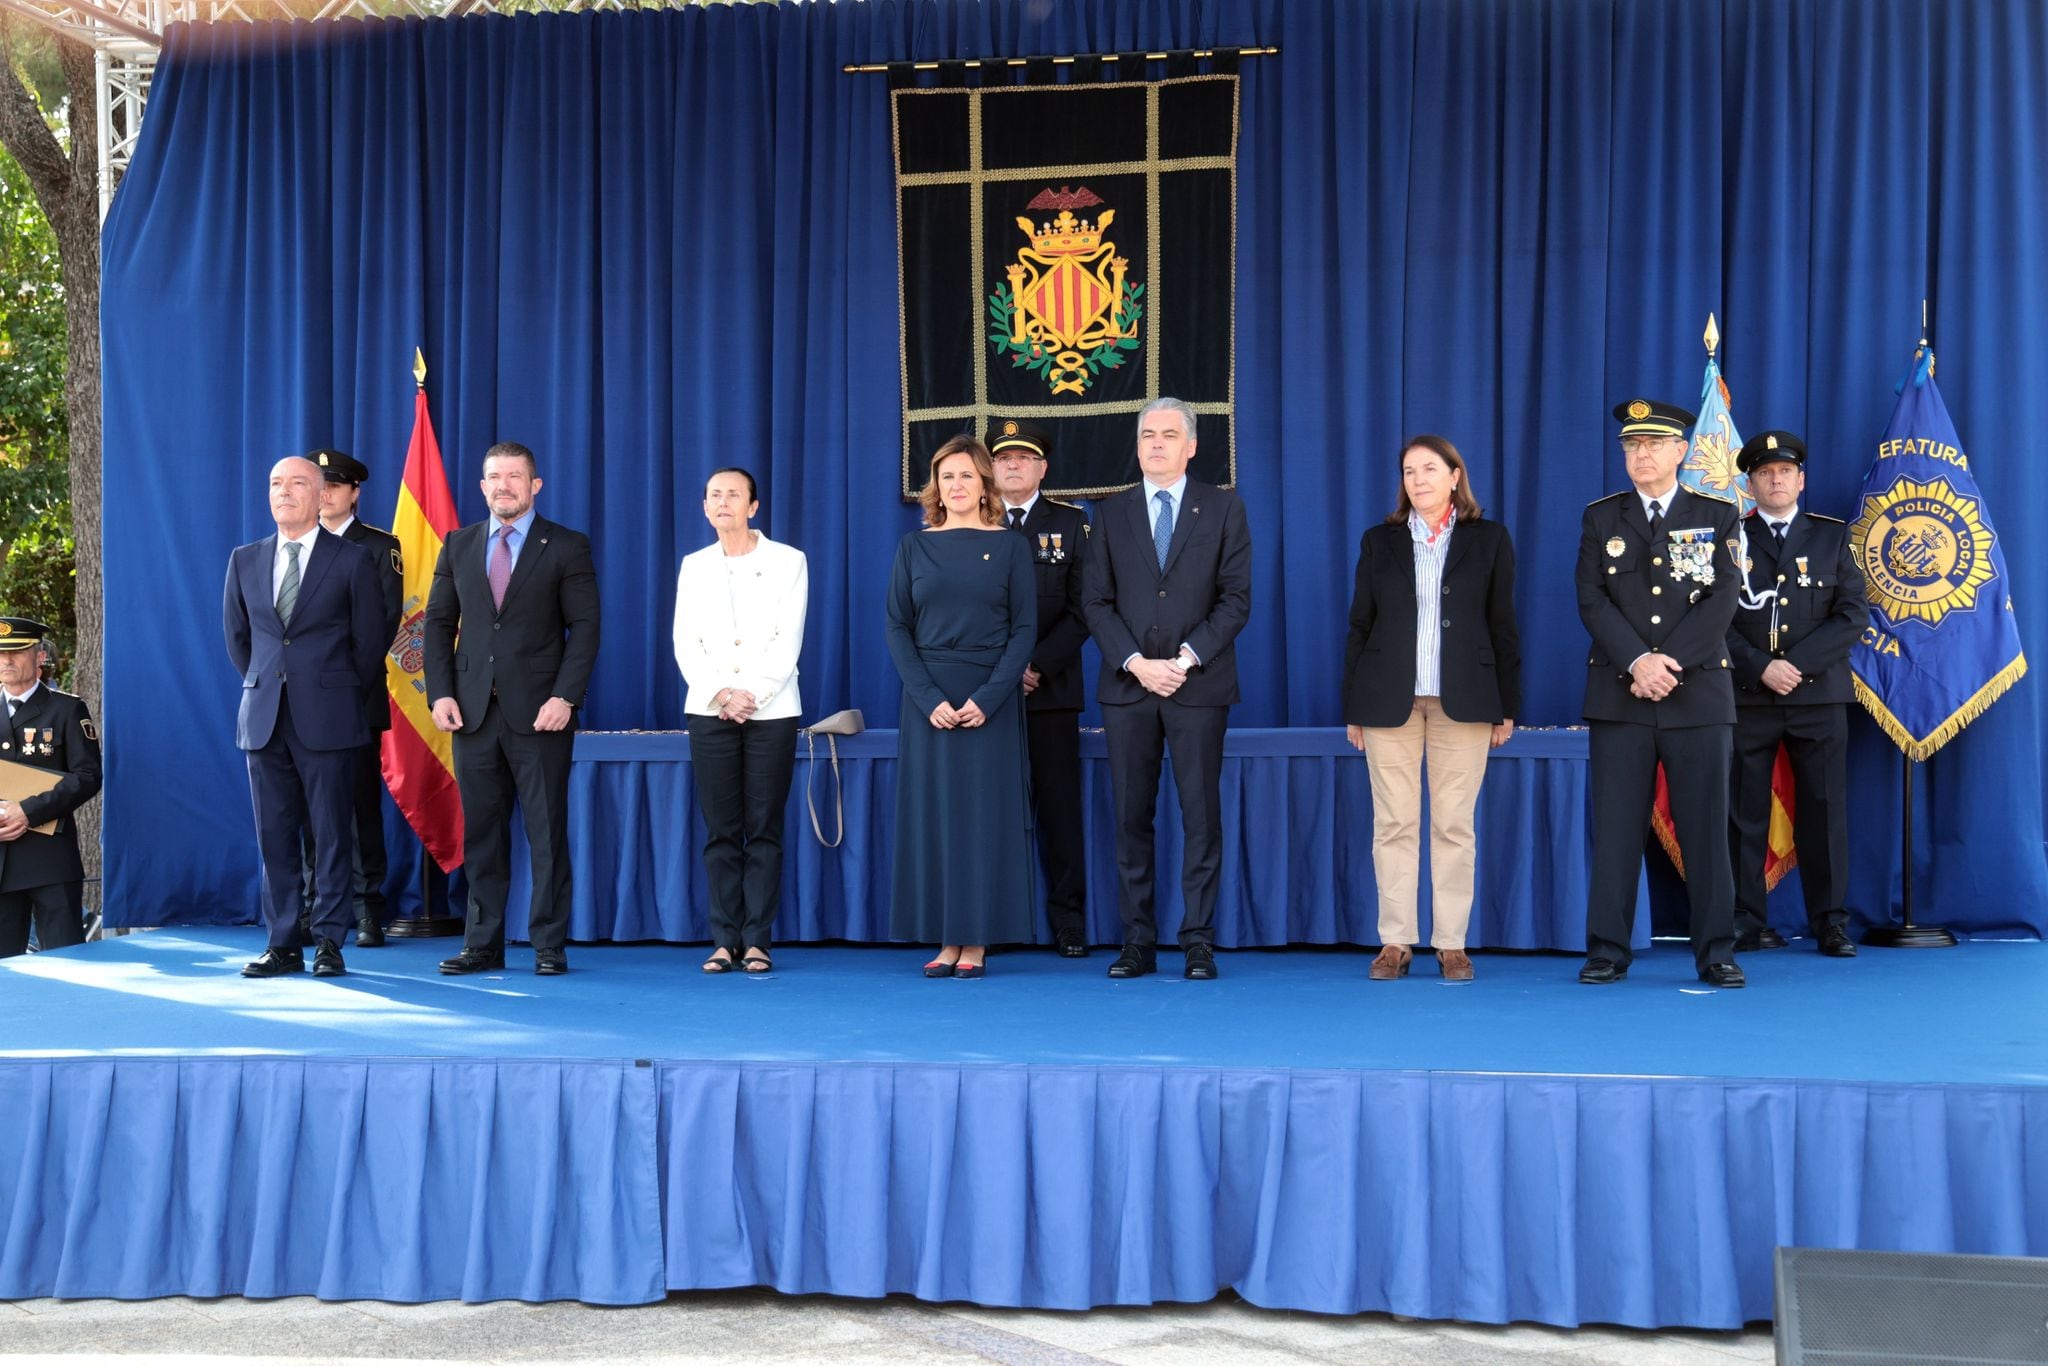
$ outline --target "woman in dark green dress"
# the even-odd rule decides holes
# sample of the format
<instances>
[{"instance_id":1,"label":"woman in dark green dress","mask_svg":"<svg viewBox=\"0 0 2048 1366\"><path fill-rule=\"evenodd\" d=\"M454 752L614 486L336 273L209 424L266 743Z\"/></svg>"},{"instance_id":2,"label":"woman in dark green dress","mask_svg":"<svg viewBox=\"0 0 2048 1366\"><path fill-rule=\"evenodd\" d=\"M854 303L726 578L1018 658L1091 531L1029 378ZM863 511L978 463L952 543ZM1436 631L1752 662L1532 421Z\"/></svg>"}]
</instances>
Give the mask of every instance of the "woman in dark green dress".
<instances>
[{"instance_id":1,"label":"woman in dark green dress","mask_svg":"<svg viewBox=\"0 0 2048 1366\"><path fill-rule=\"evenodd\" d=\"M989 454L979 440L961 435L939 448L921 498L927 526L899 543L888 598L887 642L905 689L900 716L892 934L900 939L941 944L940 954L924 969L928 977L980 978L987 944L1029 940L1034 932L1035 882L1021 679L1036 637L1036 590L1029 544L1003 526Z\"/></svg>"}]
</instances>

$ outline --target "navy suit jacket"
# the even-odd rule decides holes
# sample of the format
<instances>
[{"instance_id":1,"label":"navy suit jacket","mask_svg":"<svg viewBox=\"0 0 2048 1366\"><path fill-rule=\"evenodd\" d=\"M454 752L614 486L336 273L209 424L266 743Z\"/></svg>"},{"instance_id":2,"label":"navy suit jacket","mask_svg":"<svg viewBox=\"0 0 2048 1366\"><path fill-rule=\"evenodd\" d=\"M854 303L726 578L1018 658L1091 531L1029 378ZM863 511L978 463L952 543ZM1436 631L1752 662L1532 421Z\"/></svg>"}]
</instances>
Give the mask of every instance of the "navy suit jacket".
<instances>
[{"instance_id":1,"label":"navy suit jacket","mask_svg":"<svg viewBox=\"0 0 2048 1366\"><path fill-rule=\"evenodd\" d=\"M292 687L291 725L301 744L318 751L366 746L373 738L366 724L366 695L383 687L383 659L391 639L383 630L383 597L371 556L357 545L322 529L306 566L289 628L279 619L271 590L277 535L235 548L231 555L224 592L224 630L229 659L243 679L235 742L243 750L261 749L272 740L286 686Z\"/></svg>"},{"instance_id":2,"label":"navy suit jacket","mask_svg":"<svg viewBox=\"0 0 2048 1366\"><path fill-rule=\"evenodd\" d=\"M588 536L536 515L520 552L500 607L492 605L485 549L491 524L488 519L456 529L447 535L434 571L424 622L425 672L429 702L452 696L457 700L466 734L480 727L493 694L501 701L506 729L530 735L539 710L550 697L559 697L580 712L598 651L600 623L599 592Z\"/></svg>"},{"instance_id":3,"label":"navy suit jacket","mask_svg":"<svg viewBox=\"0 0 2048 1366\"><path fill-rule=\"evenodd\" d=\"M1103 502L1083 569L1083 614L1103 656L1097 698L1110 705L1137 702L1149 695L1121 665L1134 653L1153 659L1172 659L1186 642L1201 662L1169 700L1187 706L1228 706L1240 700L1233 642L1249 618L1251 603L1251 542L1243 505L1233 492L1188 480L1163 571L1158 565L1147 504L1154 490L1146 481Z\"/></svg>"}]
</instances>

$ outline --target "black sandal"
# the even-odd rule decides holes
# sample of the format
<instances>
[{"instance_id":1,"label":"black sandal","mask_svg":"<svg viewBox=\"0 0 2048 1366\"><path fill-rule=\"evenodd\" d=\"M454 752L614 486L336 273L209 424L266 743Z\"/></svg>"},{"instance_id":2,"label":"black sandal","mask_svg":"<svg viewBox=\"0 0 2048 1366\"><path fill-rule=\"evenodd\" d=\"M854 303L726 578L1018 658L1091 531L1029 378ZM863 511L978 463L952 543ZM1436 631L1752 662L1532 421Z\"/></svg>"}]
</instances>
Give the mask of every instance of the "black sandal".
<instances>
[{"instance_id":1,"label":"black sandal","mask_svg":"<svg viewBox=\"0 0 2048 1366\"><path fill-rule=\"evenodd\" d=\"M727 949L720 948L713 951L713 955L702 964L703 973L714 975L732 972L736 966ZM722 953L728 956L719 957Z\"/></svg>"},{"instance_id":2,"label":"black sandal","mask_svg":"<svg viewBox=\"0 0 2048 1366\"><path fill-rule=\"evenodd\" d=\"M748 950L740 965L743 971L751 975L761 975L773 971L772 959L766 951L757 948Z\"/></svg>"}]
</instances>

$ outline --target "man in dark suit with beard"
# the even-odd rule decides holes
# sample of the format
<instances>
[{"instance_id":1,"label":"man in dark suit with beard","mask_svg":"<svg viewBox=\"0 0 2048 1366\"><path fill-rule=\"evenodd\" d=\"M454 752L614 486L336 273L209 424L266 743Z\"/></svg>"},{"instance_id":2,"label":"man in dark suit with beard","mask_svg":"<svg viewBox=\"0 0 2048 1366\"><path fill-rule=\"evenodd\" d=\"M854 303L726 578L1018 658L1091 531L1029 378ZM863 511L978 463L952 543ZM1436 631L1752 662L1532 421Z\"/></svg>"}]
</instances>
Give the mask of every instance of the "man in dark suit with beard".
<instances>
[{"instance_id":1,"label":"man in dark suit with beard","mask_svg":"<svg viewBox=\"0 0 2048 1366\"><path fill-rule=\"evenodd\" d=\"M246 754L263 870L262 908L270 939L265 953L242 970L246 977L268 977L304 970L298 930L301 878L300 831L310 828L315 845L316 891L311 928L316 947L315 976L340 976L345 971L339 945L352 918L353 798L359 751L369 742L365 698L383 686L383 659L389 645L379 585L367 551L321 528L318 517L319 466L301 457L289 457L272 467L269 501L277 532L233 551L225 584L224 629L229 657L243 681L235 742Z\"/></svg>"},{"instance_id":2,"label":"man in dark suit with beard","mask_svg":"<svg viewBox=\"0 0 2048 1366\"><path fill-rule=\"evenodd\" d=\"M425 670L433 717L438 728L453 733L454 768L464 809L465 864L470 889L465 948L439 968L452 976L504 967L504 912L509 889L509 817L516 793L531 848L533 884L528 926L538 976L567 972L565 948L572 889L566 806L575 724L598 652L599 592L587 535L537 517L533 501L542 487L532 451L516 442L500 442L486 451L481 487L490 510L489 519L450 532L437 561L424 619Z\"/></svg>"},{"instance_id":3,"label":"man in dark suit with beard","mask_svg":"<svg viewBox=\"0 0 2048 1366\"><path fill-rule=\"evenodd\" d=\"M1775 760L1781 743L1788 754L1794 777L1794 835L1809 927L1823 956L1855 957L1844 904L1847 877L1846 762L1848 704L1854 696L1847 657L1869 620L1863 581L1844 522L1803 510L1805 446L1793 433L1775 430L1758 433L1739 452L1737 469L1749 476L1758 507L1743 521L1751 560L1746 578L1754 596L1773 595L1756 608L1738 607L1727 641L1736 688L1731 832L1737 953L1785 946L1766 918L1764 875Z\"/></svg>"},{"instance_id":4,"label":"man in dark suit with beard","mask_svg":"<svg viewBox=\"0 0 2048 1366\"><path fill-rule=\"evenodd\" d=\"M1686 875L1692 950L1699 979L1727 989L1746 985L1733 959L1733 881L1727 853L1728 774L1735 709L1725 636L1734 611L1739 578L1734 505L1687 490L1676 477L1695 415L1677 406L1636 398L1615 407L1631 489L1596 501L1585 510L1575 575L1579 612L1592 640L1582 713L1590 724L1590 775L1593 839L1584 984L1612 984L1627 976L1637 883L1649 829L1657 767L1663 763Z\"/></svg>"},{"instance_id":5,"label":"man in dark suit with beard","mask_svg":"<svg viewBox=\"0 0 2048 1366\"><path fill-rule=\"evenodd\" d=\"M1052 452L1049 432L1028 422L1007 419L992 426L987 439L1007 525L1023 534L1032 548L1037 590L1037 640L1023 680L1034 815L1047 875L1047 911L1057 950L1063 957L1087 957L1089 949L1085 919L1085 859L1082 816L1083 800L1079 746L1079 716L1083 703L1081 650L1089 632L1081 612L1082 568L1089 541L1089 522L1080 507L1043 495L1040 490Z\"/></svg>"},{"instance_id":6,"label":"man in dark suit with beard","mask_svg":"<svg viewBox=\"0 0 2048 1366\"><path fill-rule=\"evenodd\" d=\"M1196 448L1196 414L1178 399L1159 398L1139 414L1140 484L1103 502L1084 571L1083 612L1104 661L1099 682L1115 797L1120 904L1126 943L1108 975L1122 980L1154 972L1157 929L1154 907L1154 812L1163 757L1170 751L1186 837L1182 883L1185 906L1180 935L1188 980L1213 980L1217 974L1212 941L1223 844L1219 781L1228 708L1239 699L1234 642L1251 613L1251 542L1243 505L1233 493L1188 479L1186 472Z\"/></svg>"}]
</instances>

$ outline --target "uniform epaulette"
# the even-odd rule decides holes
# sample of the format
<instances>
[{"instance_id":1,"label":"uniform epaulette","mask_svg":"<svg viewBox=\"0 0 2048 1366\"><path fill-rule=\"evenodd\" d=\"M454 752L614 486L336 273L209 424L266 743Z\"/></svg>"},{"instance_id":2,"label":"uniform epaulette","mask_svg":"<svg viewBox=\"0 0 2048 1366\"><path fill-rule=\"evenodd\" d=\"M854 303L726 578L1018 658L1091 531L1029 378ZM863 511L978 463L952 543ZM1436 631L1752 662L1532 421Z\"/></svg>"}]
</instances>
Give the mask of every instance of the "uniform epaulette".
<instances>
[{"instance_id":1,"label":"uniform epaulette","mask_svg":"<svg viewBox=\"0 0 2048 1366\"><path fill-rule=\"evenodd\" d=\"M1633 490L1624 490L1610 495L1604 495L1589 502L1586 506L1590 508L1606 502L1620 499L1628 495Z\"/></svg>"},{"instance_id":2,"label":"uniform epaulette","mask_svg":"<svg viewBox=\"0 0 2048 1366\"><path fill-rule=\"evenodd\" d=\"M1811 520L1839 525L1845 524L1844 519L1820 514L1806 513Z\"/></svg>"},{"instance_id":3,"label":"uniform epaulette","mask_svg":"<svg viewBox=\"0 0 2048 1366\"><path fill-rule=\"evenodd\" d=\"M1083 510L1078 504L1049 496L1044 496L1044 501L1053 505L1077 511Z\"/></svg>"},{"instance_id":4,"label":"uniform epaulette","mask_svg":"<svg viewBox=\"0 0 2048 1366\"><path fill-rule=\"evenodd\" d=\"M1736 498L1721 495L1713 492L1688 486L1685 490L1695 496L1723 503L1732 506L1738 506Z\"/></svg>"}]
</instances>

